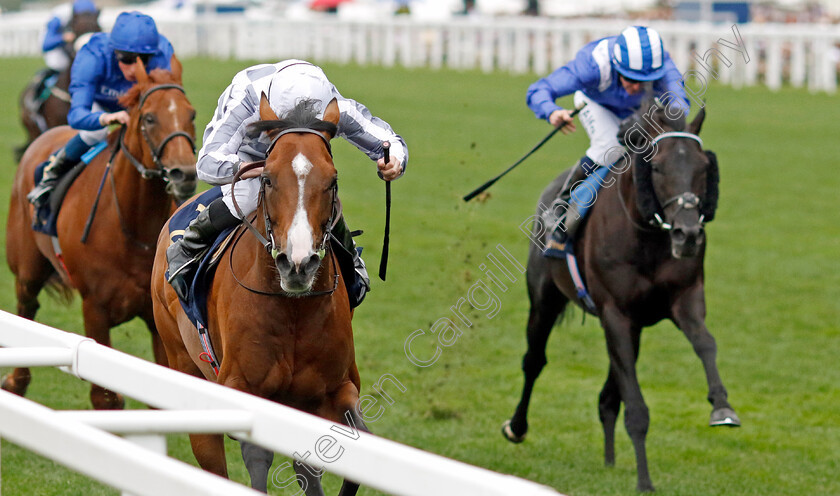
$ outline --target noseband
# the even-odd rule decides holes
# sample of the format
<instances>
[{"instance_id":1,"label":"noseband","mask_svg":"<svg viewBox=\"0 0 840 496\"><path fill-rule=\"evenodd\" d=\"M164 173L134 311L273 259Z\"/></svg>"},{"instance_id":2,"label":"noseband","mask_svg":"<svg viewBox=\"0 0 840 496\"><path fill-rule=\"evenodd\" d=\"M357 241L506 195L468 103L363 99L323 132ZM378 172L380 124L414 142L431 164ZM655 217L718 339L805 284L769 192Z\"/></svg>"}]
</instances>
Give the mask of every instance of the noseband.
<instances>
[{"instance_id":1,"label":"noseband","mask_svg":"<svg viewBox=\"0 0 840 496\"><path fill-rule=\"evenodd\" d=\"M672 204L676 203L678 210L689 210L699 208L701 204L700 198L692 192L685 192L669 199L662 203L661 208L663 212L666 207ZM666 132L657 136L651 143L654 147L661 140L669 138L679 138L690 139L698 142L702 150L703 143L700 137L695 134L684 132ZM672 224L665 222L659 213L654 213L654 219L648 222L653 225L664 231L669 231L673 229ZM699 220L699 225L704 226L704 217L701 213Z\"/></svg>"},{"instance_id":2,"label":"noseband","mask_svg":"<svg viewBox=\"0 0 840 496\"><path fill-rule=\"evenodd\" d=\"M167 144L175 138L180 137L187 139L195 155L195 146L194 139L187 133L183 131L176 131L165 137L157 147L152 144L144 124L141 119L140 124L140 129L144 140L148 146L152 156L153 162L157 168L152 169L148 168L140 161L130 153L125 145L124 138L126 127L122 127L120 132L119 143L121 152L125 155L138 171L144 179L148 179L159 178L168 183L171 180L177 180L183 173L178 169L167 168L162 165L160 158ZM185 94L183 87L175 84L163 84L152 87L142 94L137 108L139 113L149 95L155 91L171 89L177 90Z\"/></svg>"}]
</instances>

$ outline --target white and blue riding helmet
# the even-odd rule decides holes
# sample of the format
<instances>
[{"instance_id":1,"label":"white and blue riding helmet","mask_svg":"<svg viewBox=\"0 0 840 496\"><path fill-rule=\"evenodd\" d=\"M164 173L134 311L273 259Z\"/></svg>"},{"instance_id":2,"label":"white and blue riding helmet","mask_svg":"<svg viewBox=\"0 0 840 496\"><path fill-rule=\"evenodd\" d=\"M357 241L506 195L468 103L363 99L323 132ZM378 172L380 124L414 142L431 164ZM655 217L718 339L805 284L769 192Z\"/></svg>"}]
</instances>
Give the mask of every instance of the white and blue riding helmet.
<instances>
[{"instance_id":1,"label":"white and blue riding helmet","mask_svg":"<svg viewBox=\"0 0 840 496\"><path fill-rule=\"evenodd\" d=\"M267 92L270 105L273 111L280 117L292 110L300 101L307 99L313 101L318 118L322 119L327 106L333 98L339 96L334 86L319 67L303 61L289 61L288 65L276 73L272 78Z\"/></svg>"},{"instance_id":2,"label":"white and blue riding helmet","mask_svg":"<svg viewBox=\"0 0 840 496\"><path fill-rule=\"evenodd\" d=\"M661 78L665 73L664 60L665 51L659 33L653 29L641 26L633 26L625 29L618 37L614 45L612 58L615 69L626 78L636 81L653 81Z\"/></svg>"}]
</instances>

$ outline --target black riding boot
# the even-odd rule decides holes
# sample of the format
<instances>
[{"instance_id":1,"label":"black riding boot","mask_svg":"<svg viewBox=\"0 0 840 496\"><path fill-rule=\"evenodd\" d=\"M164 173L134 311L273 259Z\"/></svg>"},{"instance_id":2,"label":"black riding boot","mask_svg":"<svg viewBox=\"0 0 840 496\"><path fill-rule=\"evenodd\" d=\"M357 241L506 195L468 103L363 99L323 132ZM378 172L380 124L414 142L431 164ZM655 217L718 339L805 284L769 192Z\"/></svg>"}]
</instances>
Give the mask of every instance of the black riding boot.
<instances>
[{"instance_id":1,"label":"black riding boot","mask_svg":"<svg viewBox=\"0 0 840 496\"><path fill-rule=\"evenodd\" d=\"M46 201L50 193L55 187L62 176L76 165L76 161L67 160L65 149L61 148L55 155L51 156L49 164L45 167L40 181L27 196L27 200L37 207L41 207Z\"/></svg>"},{"instance_id":2,"label":"black riding boot","mask_svg":"<svg viewBox=\"0 0 840 496\"><path fill-rule=\"evenodd\" d=\"M221 232L240 223L240 219L231 214L221 197L215 200L194 219L185 230L183 238L169 246L166 252L169 274L169 281L179 298L186 300L188 295L188 283L191 279L197 262Z\"/></svg>"},{"instance_id":3,"label":"black riding boot","mask_svg":"<svg viewBox=\"0 0 840 496\"><path fill-rule=\"evenodd\" d=\"M363 259L361 258L362 248L356 246L353 236L362 232L350 232L347 226L344 217L340 216L336 222L332 229L332 234L340 243L343 249L344 254L339 254L339 263L342 269L348 294L351 309L356 307L361 304L366 295L370 290L370 279ZM350 271L347 262L349 259L352 255L353 269L352 279L350 276Z\"/></svg>"},{"instance_id":4,"label":"black riding boot","mask_svg":"<svg viewBox=\"0 0 840 496\"><path fill-rule=\"evenodd\" d=\"M570 201L572 196L572 190L577 183L587 178L598 166L589 157L584 156L573 167L556 198L547 212L544 213L544 221L546 228L552 230L543 255L552 258L565 258L566 243L575 233L580 223L581 217L575 203Z\"/></svg>"}]
</instances>

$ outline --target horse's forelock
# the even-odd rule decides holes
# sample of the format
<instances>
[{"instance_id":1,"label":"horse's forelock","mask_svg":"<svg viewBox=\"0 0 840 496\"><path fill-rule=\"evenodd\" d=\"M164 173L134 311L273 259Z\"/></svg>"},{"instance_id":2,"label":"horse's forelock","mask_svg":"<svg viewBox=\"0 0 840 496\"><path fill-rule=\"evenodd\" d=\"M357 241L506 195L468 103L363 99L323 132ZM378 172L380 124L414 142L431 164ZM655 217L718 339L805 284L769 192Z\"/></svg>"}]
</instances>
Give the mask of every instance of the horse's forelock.
<instances>
[{"instance_id":1,"label":"horse's forelock","mask_svg":"<svg viewBox=\"0 0 840 496\"><path fill-rule=\"evenodd\" d=\"M148 84L136 84L131 88L119 99L119 103L125 108L130 108L137 104L142 94L147 90L155 86L163 84L179 84L180 82L176 80L172 73L167 70L158 68L152 70L148 73L149 79Z\"/></svg>"},{"instance_id":2,"label":"horse's forelock","mask_svg":"<svg viewBox=\"0 0 840 496\"><path fill-rule=\"evenodd\" d=\"M338 127L333 123L321 120L317 116L317 111L313 100L304 99L298 102L296 106L285 114L279 120L269 120L259 121L249 124L247 130L247 135L252 138L256 137L263 132L281 132L287 129L296 128L304 128L327 133L331 136L335 136Z\"/></svg>"}]
</instances>

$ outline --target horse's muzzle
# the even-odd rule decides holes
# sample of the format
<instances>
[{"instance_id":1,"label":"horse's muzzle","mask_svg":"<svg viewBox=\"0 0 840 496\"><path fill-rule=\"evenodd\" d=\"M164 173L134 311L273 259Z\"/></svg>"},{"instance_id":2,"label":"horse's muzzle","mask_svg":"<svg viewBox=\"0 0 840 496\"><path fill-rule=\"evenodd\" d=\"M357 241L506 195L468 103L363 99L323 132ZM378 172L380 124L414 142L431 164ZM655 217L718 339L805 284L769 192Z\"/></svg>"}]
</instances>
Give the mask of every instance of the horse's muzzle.
<instances>
[{"instance_id":1,"label":"horse's muzzle","mask_svg":"<svg viewBox=\"0 0 840 496\"><path fill-rule=\"evenodd\" d=\"M311 290L313 284L321 262L321 258L316 254L307 257L299 263L293 263L286 254L281 252L275 259L275 265L280 276L281 287L285 291L291 293L305 293Z\"/></svg>"},{"instance_id":2,"label":"horse's muzzle","mask_svg":"<svg viewBox=\"0 0 840 496\"><path fill-rule=\"evenodd\" d=\"M167 192L172 195L179 204L183 203L187 199L194 195L197 187L197 176L194 169L171 168L166 170L167 188Z\"/></svg>"},{"instance_id":3,"label":"horse's muzzle","mask_svg":"<svg viewBox=\"0 0 840 496\"><path fill-rule=\"evenodd\" d=\"M672 256L677 259L684 258L691 258L699 255L705 242L705 232L702 224L698 223L690 226L685 226L677 225L669 231Z\"/></svg>"}]
</instances>

